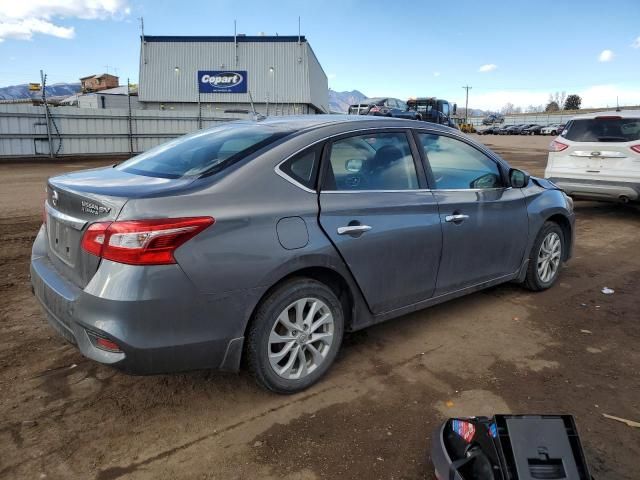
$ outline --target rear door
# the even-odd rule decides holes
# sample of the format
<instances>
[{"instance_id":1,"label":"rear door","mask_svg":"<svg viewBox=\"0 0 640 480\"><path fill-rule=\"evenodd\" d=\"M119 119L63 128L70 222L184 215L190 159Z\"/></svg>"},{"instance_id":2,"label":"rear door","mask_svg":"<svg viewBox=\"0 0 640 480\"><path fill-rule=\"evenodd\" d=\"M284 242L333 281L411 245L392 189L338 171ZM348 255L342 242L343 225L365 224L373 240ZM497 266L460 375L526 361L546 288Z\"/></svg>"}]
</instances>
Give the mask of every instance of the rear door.
<instances>
[{"instance_id":1,"label":"rear door","mask_svg":"<svg viewBox=\"0 0 640 480\"><path fill-rule=\"evenodd\" d=\"M529 232L527 210L524 196L521 191L506 186L506 176L494 159L460 138L436 133L419 132L416 136L418 145L424 152L433 191L439 206L443 237L442 257L435 294L440 295L509 275L518 271L523 260Z\"/></svg>"},{"instance_id":2,"label":"rear door","mask_svg":"<svg viewBox=\"0 0 640 480\"><path fill-rule=\"evenodd\" d=\"M412 139L404 129L397 129L347 135L334 139L325 151L320 197L320 224L347 264L374 314L386 312L430 298L435 287L442 243L438 208L433 195L426 187L426 180Z\"/></svg>"},{"instance_id":3,"label":"rear door","mask_svg":"<svg viewBox=\"0 0 640 480\"><path fill-rule=\"evenodd\" d=\"M576 177L603 181L636 182L640 179L640 152L636 152L631 148L640 142L640 118L624 118L620 116L603 116L590 119L571 120L567 125L561 135L556 140L562 146L567 145L562 151L553 152L550 156L553 177Z\"/></svg>"}]
</instances>

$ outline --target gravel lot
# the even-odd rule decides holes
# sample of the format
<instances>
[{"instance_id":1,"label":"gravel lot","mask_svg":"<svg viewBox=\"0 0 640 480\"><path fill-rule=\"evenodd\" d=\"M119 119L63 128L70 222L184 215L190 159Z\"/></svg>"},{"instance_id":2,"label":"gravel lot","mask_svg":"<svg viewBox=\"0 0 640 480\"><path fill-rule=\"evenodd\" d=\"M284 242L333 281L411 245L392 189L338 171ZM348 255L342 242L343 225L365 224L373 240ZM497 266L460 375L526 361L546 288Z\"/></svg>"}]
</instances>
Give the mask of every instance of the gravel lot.
<instances>
[{"instance_id":1,"label":"gravel lot","mask_svg":"<svg viewBox=\"0 0 640 480\"><path fill-rule=\"evenodd\" d=\"M603 413L640 421L640 208L587 202L577 202L577 243L574 257L565 268L557 287L534 295L514 285L503 285L347 336L336 366L319 385L299 395L284 397L260 391L246 374L230 375L201 372L167 376L131 377L85 359L50 330L30 290L27 268L31 244L41 222L44 181L50 175L106 163L91 161L73 163L0 165L0 453L0 478L97 479L241 478L288 479L345 478L400 479L434 478L428 455L430 432L447 416L515 412L574 413L595 479L637 479L640 454L640 430L603 417ZM550 137L478 137L517 166L542 175ZM605 296L599 291L606 285L616 292Z\"/></svg>"}]
</instances>

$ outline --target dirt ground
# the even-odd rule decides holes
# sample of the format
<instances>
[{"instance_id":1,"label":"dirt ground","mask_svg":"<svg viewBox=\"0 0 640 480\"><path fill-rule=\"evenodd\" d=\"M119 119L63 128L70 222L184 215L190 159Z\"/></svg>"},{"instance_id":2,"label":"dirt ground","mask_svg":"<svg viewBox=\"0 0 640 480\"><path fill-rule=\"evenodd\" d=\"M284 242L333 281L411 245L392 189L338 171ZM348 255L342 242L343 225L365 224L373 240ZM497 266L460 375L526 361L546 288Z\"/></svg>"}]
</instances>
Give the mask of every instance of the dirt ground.
<instances>
[{"instance_id":1,"label":"dirt ground","mask_svg":"<svg viewBox=\"0 0 640 480\"><path fill-rule=\"evenodd\" d=\"M547 292L532 294L513 284L503 285L347 336L336 365L316 387L295 396L278 396L258 389L246 374L230 375L202 372L165 376L131 377L85 359L51 330L30 291L28 265L31 243L41 222L44 179L53 174L98 165L94 162L0 166L0 478L164 479L175 478L227 479L252 478L295 480L324 478L415 479L434 478L429 453L431 432L446 416L503 413L571 413L575 416L594 479L637 479L640 462L640 429L603 417L604 413L640 422L640 208L577 201L577 240L574 258L565 266L559 283ZM479 137L516 166L542 175L549 137L487 137ZM615 290L613 296L600 293L604 285Z\"/></svg>"}]
</instances>

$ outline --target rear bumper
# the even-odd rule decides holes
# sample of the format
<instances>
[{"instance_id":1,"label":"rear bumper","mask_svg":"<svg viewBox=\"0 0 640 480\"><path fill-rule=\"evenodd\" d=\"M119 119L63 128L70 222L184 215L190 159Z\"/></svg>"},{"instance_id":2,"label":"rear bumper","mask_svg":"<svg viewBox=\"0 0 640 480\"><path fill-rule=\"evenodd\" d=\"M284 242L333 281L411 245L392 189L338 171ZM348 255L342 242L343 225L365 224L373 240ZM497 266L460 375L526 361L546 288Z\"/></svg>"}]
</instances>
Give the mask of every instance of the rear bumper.
<instances>
[{"instance_id":1,"label":"rear bumper","mask_svg":"<svg viewBox=\"0 0 640 480\"><path fill-rule=\"evenodd\" d=\"M578 179L558 177L551 177L547 178L555 184L569 195L580 198L599 200L627 201L636 201L640 200L640 183L636 182L622 182L602 180L586 179Z\"/></svg>"},{"instance_id":2,"label":"rear bumper","mask_svg":"<svg viewBox=\"0 0 640 480\"><path fill-rule=\"evenodd\" d=\"M150 374L208 368L234 371L238 369L242 350L247 305L258 292L246 291L214 295L200 294L177 265L153 267L142 274L146 267L134 267L103 261L97 273L86 288L82 289L73 284L58 272L43 251L42 234L38 234L34 247L31 262L31 280L34 294L43 307L48 322L61 336L77 347L84 356L133 374ZM121 352L111 352L95 346L95 335L115 342L120 348ZM154 285L165 284L154 293Z\"/></svg>"}]
</instances>

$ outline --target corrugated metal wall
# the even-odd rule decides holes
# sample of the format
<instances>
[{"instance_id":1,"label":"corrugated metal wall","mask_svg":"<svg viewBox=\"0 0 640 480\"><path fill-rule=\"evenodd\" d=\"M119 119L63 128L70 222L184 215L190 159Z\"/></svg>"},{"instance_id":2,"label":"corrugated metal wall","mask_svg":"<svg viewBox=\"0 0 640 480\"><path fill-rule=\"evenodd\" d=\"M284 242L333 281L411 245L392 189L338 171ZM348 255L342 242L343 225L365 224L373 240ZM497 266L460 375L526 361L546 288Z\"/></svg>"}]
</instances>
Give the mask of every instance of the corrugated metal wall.
<instances>
[{"instance_id":1,"label":"corrugated metal wall","mask_svg":"<svg viewBox=\"0 0 640 480\"><path fill-rule=\"evenodd\" d=\"M236 47L233 42L175 41L166 42L148 41L141 48L139 88L139 101L144 102L166 103L179 102L198 102L198 70L247 70L247 85L255 103L313 104L328 111L328 95L327 78L306 41L299 44L295 42L239 42ZM200 97L201 102L240 103L249 103L249 93L202 93Z\"/></svg>"},{"instance_id":2,"label":"corrugated metal wall","mask_svg":"<svg viewBox=\"0 0 640 480\"><path fill-rule=\"evenodd\" d=\"M130 135L128 109L82 109L74 107L57 107L51 109L52 121L53 151L60 155L84 155L129 153L133 146L133 152L141 152L178 136L197 130L201 122L203 129L232 119L206 115L203 111L202 119L190 112L133 110ZM0 157L29 156L47 156L49 152L44 106L7 104L0 106Z\"/></svg>"}]
</instances>

